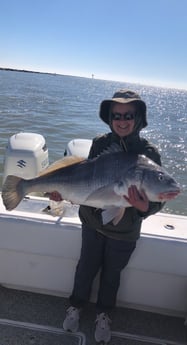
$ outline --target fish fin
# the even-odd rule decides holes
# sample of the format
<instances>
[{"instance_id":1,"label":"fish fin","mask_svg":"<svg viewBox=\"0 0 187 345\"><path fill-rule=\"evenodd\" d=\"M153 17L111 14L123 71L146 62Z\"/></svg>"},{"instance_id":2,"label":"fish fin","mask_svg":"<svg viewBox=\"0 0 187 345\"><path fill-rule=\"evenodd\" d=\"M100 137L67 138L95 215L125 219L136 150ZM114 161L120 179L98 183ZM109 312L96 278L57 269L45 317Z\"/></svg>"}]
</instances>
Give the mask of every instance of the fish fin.
<instances>
[{"instance_id":1,"label":"fish fin","mask_svg":"<svg viewBox=\"0 0 187 345\"><path fill-rule=\"evenodd\" d=\"M111 208L109 208L102 211L102 217L103 225L107 224L108 223L112 220L113 220L113 225L117 225L122 218L125 212L125 208L113 207Z\"/></svg>"},{"instance_id":2,"label":"fish fin","mask_svg":"<svg viewBox=\"0 0 187 345\"><path fill-rule=\"evenodd\" d=\"M40 173L38 176L43 176L49 173L54 172L54 171L59 169L65 167L78 163L85 161L85 158L74 156L67 156L63 158L58 160L53 163L48 167L41 172Z\"/></svg>"},{"instance_id":3,"label":"fish fin","mask_svg":"<svg viewBox=\"0 0 187 345\"><path fill-rule=\"evenodd\" d=\"M21 182L25 180L21 178L16 176L10 175L6 178L4 185L3 183L2 192L2 196L3 202L7 210L11 211L12 210L17 207L17 206L23 198L25 195L24 191L21 185Z\"/></svg>"},{"instance_id":4,"label":"fish fin","mask_svg":"<svg viewBox=\"0 0 187 345\"><path fill-rule=\"evenodd\" d=\"M102 151L99 155L100 156L104 154L108 154L118 152L124 152L119 144L115 143L112 143L111 145Z\"/></svg>"},{"instance_id":5,"label":"fish fin","mask_svg":"<svg viewBox=\"0 0 187 345\"><path fill-rule=\"evenodd\" d=\"M126 208L120 208L118 212L118 213L113 220L113 225L116 226L120 221L123 217L125 213Z\"/></svg>"}]
</instances>

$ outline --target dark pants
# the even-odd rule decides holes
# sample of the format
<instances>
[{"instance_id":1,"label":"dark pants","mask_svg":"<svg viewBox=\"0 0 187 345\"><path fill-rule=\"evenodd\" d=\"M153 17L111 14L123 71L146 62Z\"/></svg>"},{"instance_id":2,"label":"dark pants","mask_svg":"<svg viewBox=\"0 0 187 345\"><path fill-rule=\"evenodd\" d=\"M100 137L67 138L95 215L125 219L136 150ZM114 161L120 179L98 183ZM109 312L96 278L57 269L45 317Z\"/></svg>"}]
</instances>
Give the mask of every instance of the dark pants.
<instances>
[{"instance_id":1,"label":"dark pants","mask_svg":"<svg viewBox=\"0 0 187 345\"><path fill-rule=\"evenodd\" d=\"M106 311L113 308L116 303L116 298L120 282L120 275L122 270L127 264L130 258L130 257L136 246L136 242L117 240L109 238L98 232L96 230L83 225L82 228L82 245L80 258L76 270L73 291L70 297L70 302L74 307L81 308L89 301L93 281L100 268L101 270L97 300L97 308L99 312Z\"/></svg>"}]
</instances>

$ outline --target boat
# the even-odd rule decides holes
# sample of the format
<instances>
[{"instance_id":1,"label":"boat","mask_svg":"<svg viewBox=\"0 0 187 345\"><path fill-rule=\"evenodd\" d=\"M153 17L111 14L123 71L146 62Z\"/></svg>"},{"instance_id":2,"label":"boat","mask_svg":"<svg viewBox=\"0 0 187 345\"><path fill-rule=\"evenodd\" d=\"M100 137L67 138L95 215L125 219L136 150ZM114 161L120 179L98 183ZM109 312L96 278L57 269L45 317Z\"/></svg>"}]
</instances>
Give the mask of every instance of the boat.
<instances>
[{"instance_id":1,"label":"boat","mask_svg":"<svg viewBox=\"0 0 187 345\"><path fill-rule=\"evenodd\" d=\"M2 287L16 291L35 293L47 296L54 296L66 299L70 294L72 289L74 274L81 248L81 225L78 215L78 205L73 205L66 201L59 203L51 202L47 197L32 195L27 195L22 201L17 208L12 211L6 211L0 194L0 283ZM117 306L126 309L154 313L159 315L182 319L187 324L187 238L187 216L163 213L160 212L147 218L143 222L140 239L127 267L122 272L120 288L117 299ZM11 138L10 142L12 146L8 145L5 160L6 169L5 176L18 168L23 176L23 168L17 167L17 162L26 169L27 159L22 159L16 144ZM73 139L67 146L65 155L77 154L87 158L91 141L86 139ZM42 145L37 145L37 151L44 147L44 157L39 159L44 168L47 163L46 146L42 140ZM91 302L95 303L97 291L98 277L96 277L92 291ZM22 140L25 133L16 137Z\"/></svg>"}]
</instances>

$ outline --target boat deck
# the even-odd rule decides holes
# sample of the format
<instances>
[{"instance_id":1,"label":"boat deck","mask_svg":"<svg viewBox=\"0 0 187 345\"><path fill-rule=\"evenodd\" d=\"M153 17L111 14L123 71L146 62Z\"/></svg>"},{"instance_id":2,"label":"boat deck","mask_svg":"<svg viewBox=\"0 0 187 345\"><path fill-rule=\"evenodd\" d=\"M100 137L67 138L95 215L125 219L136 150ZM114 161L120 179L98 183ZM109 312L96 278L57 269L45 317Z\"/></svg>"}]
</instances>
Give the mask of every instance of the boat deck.
<instances>
[{"instance_id":1,"label":"boat deck","mask_svg":"<svg viewBox=\"0 0 187 345\"><path fill-rule=\"evenodd\" d=\"M67 252L66 247L67 233L69 244L68 250L72 255L73 242L75 246L74 256L68 262L68 269L64 273L65 279L65 285L62 290L69 291L72 286L72 276L68 278L71 264L72 273L78 256L81 233L79 219L73 215L78 213L75 205L69 208L67 204L64 213L64 223L68 231L63 231L63 220L60 215L53 217L48 213L48 201L42 198L40 207L33 202L32 208L30 204L30 198L25 198L21 205L12 213L5 211L0 198L1 214L1 241L0 245L1 255L1 282L5 284L0 286L0 345L95 345L94 335L95 321L96 316L94 303L90 303L82 314L80 325L80 331L76 333L64 332L62 325L69 304L67 298L45 293L31 292L33 287L37 286L43 289L52 290L53 284L51 286L52 277L56 279L55 291L59 291L63 281L58 282L59 272L62 268L63 257ZM133 297L134 309L127 307L117 307L111 318L112 338L109 345L149 345L153 344L166 345L182 345L187 344L187 328L184 324L186 307L186 265L182 264L186 262L186 217L169 216L161 214L154 217L154 228L150 217L143 223L142 234L143 253L146 253L147 242L166 244L171 248L171 255L169 255L169 261L163 260L160 246L159 257L157 247L155 254L161 273L156 269L156 274L149 275L146 279L144 270L148 260L142 261L143 269L140 267L142 278L131 282L128 290L131 297L133 288L136 287ZM153 305L159 305L160 290L165 298L162 302L163 309L167 309L164 301L170 295L169 304L173 310L172 302L177 305L183 314L182 316L171 316L149 311L135 310L137 293L142 290L146 297L154 296L151 301ZM178 252L173 263L173 245ZM164 280L161 286L161 281L165 276L172 278L169 283ZM171 267L177 271L170 275ZM16 289L18 282L23 290ZM131 269L139 267L131 264ZM25 286L28 286L28 291L23 291ZM155 247L151 245L151 254ZM54 261L56 266L51 265ZM163 265L168 263L169 267ZM164 249L164 259L166 254ZM145 282L145 286L140 285ZM14 289L10 287L12 283ZM56 275L53 275L55 269ZM49 275L50 264L51 270ZM70 218L66 217L66 213Z\"/></svg>"},{"instance_id":2,"label":"boat deck","mask_svg":"<svg viewBox=\"0 0 187 345\"><path fill-rule=\"evenodd\" d=\"M82 314L80 325L80 332L74 333L64 332L62 326L68 304L68 299L60 297L11 289L1 286L0 291L0 345L7 345L91 345L96 344L94 340L94 331L95 307L93 303L89 304ZM109 345L120 345L124 344L133 345L166 344L164 345L187 344L187 331L184 325L184 318L164 315L127 308L117 308L115 312L111 315L112 321L112 338Z\"/></svg>"}]
</instances>

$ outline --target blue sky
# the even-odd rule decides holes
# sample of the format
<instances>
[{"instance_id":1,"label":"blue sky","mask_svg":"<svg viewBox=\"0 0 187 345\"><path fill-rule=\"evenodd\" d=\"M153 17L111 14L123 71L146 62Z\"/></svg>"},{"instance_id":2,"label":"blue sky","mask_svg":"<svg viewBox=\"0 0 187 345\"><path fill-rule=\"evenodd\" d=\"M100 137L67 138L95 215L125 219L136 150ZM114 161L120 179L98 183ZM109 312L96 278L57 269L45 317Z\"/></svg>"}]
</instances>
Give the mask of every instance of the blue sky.
<instances>
[{"instance_id":1,"label":"blue sky","mask_svg":"<svg viewBox=\"0 0 187 345\"><path fill-rule=\"evenodd\" d=\"M1 35L0 46L0 67L6 67L89 77L94 74L95 78L164 86L187 89L187 0L181 0L70 0L0 0L0 31Z\"/></svg>"}]
</instances>

